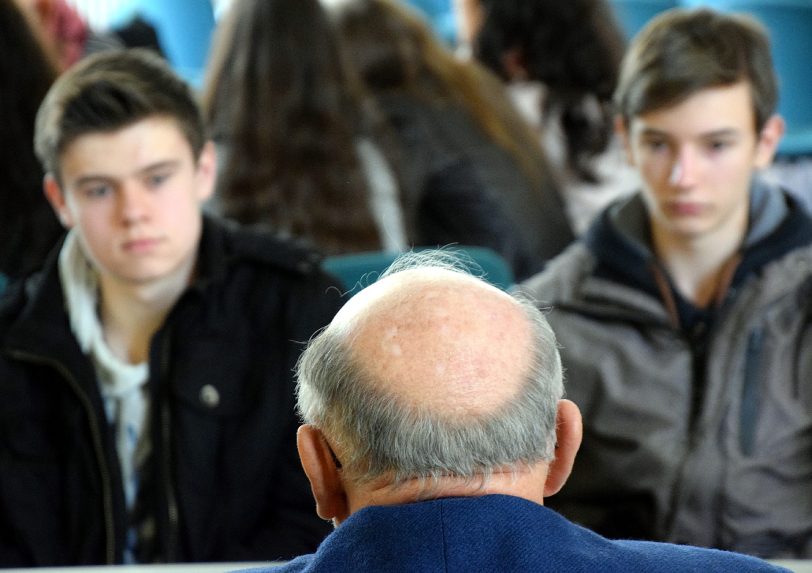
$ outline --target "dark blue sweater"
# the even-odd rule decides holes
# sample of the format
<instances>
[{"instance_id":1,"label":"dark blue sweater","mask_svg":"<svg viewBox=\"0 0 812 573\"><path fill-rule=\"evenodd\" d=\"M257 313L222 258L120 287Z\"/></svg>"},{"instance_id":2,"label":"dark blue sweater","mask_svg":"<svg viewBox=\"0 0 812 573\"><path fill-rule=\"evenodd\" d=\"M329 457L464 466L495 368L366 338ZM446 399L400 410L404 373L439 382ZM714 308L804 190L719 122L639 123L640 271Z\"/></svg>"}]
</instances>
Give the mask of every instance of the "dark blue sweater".
<instances>
[{"instance_id":1,"label":"dark blue sweater","mask_svg":"<svg viewBox=\"0 0 812 573\"><path fill-rule=\"evenodd\" d=\"M748 556L723 551L660 543L633 541L611 541L568 521L553 511L524 499L501 495L490 495L481 497L448 498L404 505L367 507L354 514L325 540L315 554L306 555L278 568L254 569L251 573L272 572L393 572L446 573L479 571L583 573L644 572L661 573L706 572L783 572L787 570Z\"/></svg>"}]
</instances>

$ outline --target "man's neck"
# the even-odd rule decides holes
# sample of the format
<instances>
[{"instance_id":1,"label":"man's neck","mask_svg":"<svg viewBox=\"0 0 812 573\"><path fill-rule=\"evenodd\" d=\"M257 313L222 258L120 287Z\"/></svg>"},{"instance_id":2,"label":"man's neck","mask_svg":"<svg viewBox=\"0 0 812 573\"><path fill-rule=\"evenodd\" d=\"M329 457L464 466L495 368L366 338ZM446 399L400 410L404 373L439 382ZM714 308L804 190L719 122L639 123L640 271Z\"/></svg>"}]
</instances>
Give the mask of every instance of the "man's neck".
<instances>
[{"instance_id":1,"label":"man's neck","mask_svg":"<svg viewBox=\"0 0 812 573\"><path fill-rule=\"evenodd\" d=\"M386 476L375 481L358 486L351 482L347 484L347 496L350 514L364 507L370 506L402 504L447 497L475 497L492 494L512 495L543 505L544 497L544 487L547 477L547 463L539 463L519 468L514 471L496 471L489 476L487 480L483 477L468 479L441 476L435 480L409 480L395 484ZM337 525L342 520L336 520Z\"/></svg>"},{"instance_id":2,"label":"man's neck","mask_svg":"<svg viewBox=\"0 0 812 573\"><path fill-rule=\"evenodd\" d=\"M730 266L735 264L747 229L746 220L740 233L712 233L688 240L676 240L664 233L659 233L656 226L652 226L652 240L654 252L671 277L675 287L680 294L698 308L706 308L727 289L730 276Z\"/></svg>"},{"instance_id":3,"label":"man's neck","mask_svg":"<svg viewBox=\"0 0 812 573\"><path fill-rule=\"evenodd\" d=\"M99 316L107 345L116 356L129 363L138 364L148 360L150 342L169 312L180 297L190 282L192 274L191 268L170 278L143 285L135 285L108 277L100 277L100 293Z\"/></svg>"}]
</instances>

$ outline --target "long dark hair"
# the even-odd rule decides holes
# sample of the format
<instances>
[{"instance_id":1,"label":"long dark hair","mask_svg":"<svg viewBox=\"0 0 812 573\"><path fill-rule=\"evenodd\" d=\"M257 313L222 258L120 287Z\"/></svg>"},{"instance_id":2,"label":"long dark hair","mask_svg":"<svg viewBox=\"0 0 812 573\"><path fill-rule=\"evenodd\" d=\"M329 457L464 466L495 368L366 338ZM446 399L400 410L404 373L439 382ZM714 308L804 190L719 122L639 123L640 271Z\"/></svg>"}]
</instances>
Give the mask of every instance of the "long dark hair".
<instances>
[{"instance_id":1,"label":"long dark hair","mask_svg":"<svg viewBox=\"0 0 812 573\"><path fill-rule=\"evenodd\" d=\"M358 0L339 4L334 13L352 59L370 89L378 95L396 91L410 92L417 98L428 98L446 105L457 105L467 112L483 132L494 142L509 154L530 180L537 184L549 178L549 168L546 163L536 135L515 111L499 80L487 69L475 62L465 62L457 59L435 35L425 21L412 9L392 0Z\"/></svg>"},{"instance_id":2,"label":"long dark hair","mask_svg":"<svg viewBox=\"0 0 812 573\"><path fill-rule=\"evenodd\" d=\"M0 124L3 130L3 143L0 147L0 171L2 178L0 185L0 271L13 277L22 275L40 266L62 232L62 228L42 192L43 169L34 153L34 128L36 114L40 104L56 76L55 68L13 0L0 0Z\"/></svg>"},{"instance_id":3,"label":"long dark hair","mask_svg":"<svg viewBox=\"0 0 812 573\"><path fill-rule=\"evenodd\" d=\"M529 79L542 82L549 91L543 102L542 117L549 117L552 110L558 110L562 129L565 135L568 167L585 181L599 182L592 166L592 159L607 148L612 134L612 96L618 80L619 68L625 46L624 38L610 7L604 0L480 0L484 21L473 45L477 58L506 79L510 79L503 65L504 55L515 50ZM597 108L588 106L590 98L597 102Z\"/></svg>"},{"instance_id":4,"label":"long dark hair","mask_svg":"<svg viewBox=\"0 0 812 573\"><path fill-rule=\"evenodd\" d=\"M241 0L235 3L216 33L203 95L204 114L216 139L225 142L217 193L223 214L246 224L263 224L308 239L327 253L377 249L382 244L370 210L368 184L356 151L357 138L365 132L370 117L360 85L346 63L336 35L318 0Z\"/></svg>"}]
</instances>

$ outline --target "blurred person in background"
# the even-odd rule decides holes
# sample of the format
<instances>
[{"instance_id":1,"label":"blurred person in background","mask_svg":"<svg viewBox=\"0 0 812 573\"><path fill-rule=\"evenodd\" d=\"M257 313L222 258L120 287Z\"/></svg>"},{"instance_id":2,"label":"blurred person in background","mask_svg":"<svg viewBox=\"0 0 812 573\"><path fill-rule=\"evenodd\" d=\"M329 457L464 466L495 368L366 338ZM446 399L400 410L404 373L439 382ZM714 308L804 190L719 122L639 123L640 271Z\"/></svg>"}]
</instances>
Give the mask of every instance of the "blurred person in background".
<instances>
[{"instance_id":1,"label":"blurred person in background","mask_svg":"<svg viewBox=\"0 0 812 573\"><path fill-rule=\"evenodd\" d=\"M34 152L34 126L37 109L56 76L55 66L45 53L38 39L27 24L24 16L13 0L0 0L0 123L3 127L3 139L0 148L0 170L5 180L0 188L0 273L12 280L40 267L62 233L62 228L42 192L43 170Z\"/></svg>"},{"instance_id":2,"label":"blurred person in background","mask_svg":"<svg viewBox=\"0 0 812 573\"><path fill-rule=\"evenodd\" d=\"M211 209L245 225L257 225L306 240L327 254L380 250L398 251L415 246L455 243L492 247L515 268L526 268L529 255L509 220L500 214L500 206L481 191L481 185L468 165L454 157L445 157L425 170L412 169L401 149L346 58L342 43L318 0L237 0L218 26L203 94L204 113L217 143L221 171Z\"/></svg>"},{"instance_id":3,"label":"blurred person in background","mask_svg":"<svg viewBox=\"0 0 812 573\"><path fill-rule=\"evenodd\" d=\"M538 129L544 149L563 174L563 195L571 223L580 236L600 210L615 198L633 192L640 180L625 160L619 140L614 136L612 98L617 83L620 63L625 47L624 38L607 0L458 0L463 36L471 45L473 55L505 80L519 110Z\"/></svg>"},{"instance_id":4,"label":"blurred person in background","mask_svg":"<svg viewBox=\"0 0 812 573\"><path fill-rule=\"evenodd\" d=\"M471 165L489 200L498 205L529 250L530 257L525 266L516 270L517 277L526 276L541 267L574 239L563 210L557 179L532 129L515 111L499 80L476 63L458 61L447 47L437 39L423 18L411 8L393 0L339 0L330 4L350 57L397 133L411 167L458 157ZM463 209L466 198L460 198L457 208Z\"/></svg>"},{"instance_id":5,"label":"blurred person in background","mask_svg":"<svg viewBox=\"0 0 812 573\"><path fill-rule=\"evenodd\" d=\"M20 8L51 59L55 64L59 72L66 70L85 55L106 49L122 47L122 43L116 36L100 33L93 30L79 12L65 0L14 0Z\"/></svg>"},{"instance_id":6,"label":"blurred person in background","mask_svg":"<svg viewBox=\"0 0 812 573\"><path fill-rule=\"evenodd\" d=\"M306 239L328 254L379 249L401 250L407 246L406 230L398 181L389 166L378 137L380 127L346 64L318 0L236 0L221 20L216 31L203 92L203 110L218 148L220 172L212 209L245 225L263 225L280 233Z\"/></svg>"}]
</instances>

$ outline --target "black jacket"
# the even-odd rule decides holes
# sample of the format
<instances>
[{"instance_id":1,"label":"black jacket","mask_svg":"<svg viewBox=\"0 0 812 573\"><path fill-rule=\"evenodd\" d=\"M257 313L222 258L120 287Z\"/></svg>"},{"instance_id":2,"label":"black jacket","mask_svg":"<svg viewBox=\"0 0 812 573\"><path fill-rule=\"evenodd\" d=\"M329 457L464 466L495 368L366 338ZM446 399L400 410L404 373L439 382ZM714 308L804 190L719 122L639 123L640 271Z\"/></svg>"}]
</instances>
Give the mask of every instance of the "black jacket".
<instances>
[{"instance_id":1,"label":"black jacket","mask_svg":"<svg viewBox=\"0 0 812 573\"><path fill-rule=\"evenodd\" d=\"M140 487L152 502L157 524L157 558L164 561L200 561L280 559L313 550L330 528L316 516L310 491L296 455L293 368L306 340L333 317L341 302L331 279L319 271L318 256L297 246L255 233L232 230L208 218L204 224L195 280L173 308L150 345L149 378L152 453L147 473L153 477ZM10 288L0 308L0 566L120 563L127 525L121 481L113 435L104 412L93 365L81 351L71 332L63 301L55 251L41 274Z\"/></svg>"},{"instance_id":2,"label":"black jacket","mask_svg":"<svg viewBox=\"0 0 812 573\"><path fill-rule=\"evenodd\" d=\"M386 94L378 100L398 136L408 188L415 196L406 202L413 204L416 234L412 241L417 246L431 246L451 243L490 247L506 259L518 280L525 279L541 270L545 264L574 240L557 184L547 167L541 181L533 182L510 155L487 137L464 110L453 106L433 105L407 95ZM537 161L545 162L541 155Z\"/></svg>"}]
</instances>

